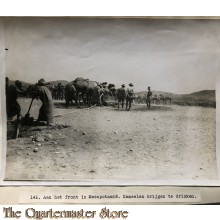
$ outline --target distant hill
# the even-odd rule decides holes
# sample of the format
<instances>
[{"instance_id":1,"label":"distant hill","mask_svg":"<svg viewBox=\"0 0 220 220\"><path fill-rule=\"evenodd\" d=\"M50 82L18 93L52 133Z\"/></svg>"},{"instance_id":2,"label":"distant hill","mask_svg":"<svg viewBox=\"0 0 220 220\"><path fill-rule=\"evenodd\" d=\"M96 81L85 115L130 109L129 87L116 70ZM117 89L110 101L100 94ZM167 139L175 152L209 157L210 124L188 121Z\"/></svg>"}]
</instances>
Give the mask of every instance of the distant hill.
<instances>
[{"instance_id":1,"label":"distant hill","mask_svg":"<svg viewBox=\"0 0 220 220\"><path fill-rule=\"evenodd\" d=\"M215 102L216 100L215 94L215 90L203 90L201 91L192 93L187 96L195 97L193 98L197 99L199 99L197 98L201 99L213 101Z\"/></svg>"},{"instance_id":2,"label":"distant hill","mask_svg":"<svg viewBox=\"0 0 220 220\"><path fill-rule=\"evenodd\" d=\"M157 96L169 97L172 99L172 103L174 104L181 105L197 106L214 107L216 106L215 90L203 90L201 91L188 94L178 94L165 92L159 91L152 91L153 94L152 97ZM136 93L136 96L138 96L142 98L142 100L147 92L148 91L142 91L144 92L140 92Z\"/></svg>"}]
</instances>

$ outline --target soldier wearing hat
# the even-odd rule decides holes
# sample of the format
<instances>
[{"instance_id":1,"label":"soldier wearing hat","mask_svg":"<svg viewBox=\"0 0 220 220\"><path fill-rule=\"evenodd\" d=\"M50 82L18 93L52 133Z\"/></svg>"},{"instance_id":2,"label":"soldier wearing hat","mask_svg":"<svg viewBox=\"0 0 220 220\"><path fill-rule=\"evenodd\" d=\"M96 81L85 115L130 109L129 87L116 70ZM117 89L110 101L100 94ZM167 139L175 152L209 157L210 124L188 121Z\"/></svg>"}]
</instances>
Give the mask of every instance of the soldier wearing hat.
<instances>
[{"instance_id":1,"label":"soldier wearing hat","mask_svg":"<svg viewBox=\"0 0 220 220\"><path fill-rule=\"evenodd\" d=\"M148 86L148 91L146 95L146 103L148 108L150 108L151 103L151 99L152 93L150 86Z\"/></svg>"},{"instance_id":2,"label":"soldier wearing hat","mask_svg":"<svg viewBox=\"0 0 220 220\"><path fill-rule=\"evenodd\" d=\"M121 88L120 87L117 91L118 106L119 109L120 103L123 109L124 106L124 102L126 97L126 93L125 84L123 84L122 83Z\"/></svg>"},{"instance_id":3,"label":"soldier wearing hat","mask_svg":"<svg viewBox=\"0 0 220 220\"><path fill-rule=\"evenodd\" d=\"M133 100L134 96L134 91L132 87L133 87L133 85L131 82L129 85L130 88L127 89L126 102L126 110L128 110L129 111L131 107L131 104Z\"/></svg>"},{"instance_id":4,"label":"soldier wearing hat","mask_svg":"<svg viewBox=\"0 0 220 220\"><path fill-rule=\"evenodd\" d=\"M53 101L52 96L50 90L45 85L50 83L46 83L44 79L40 79L37 84L37 89L36 96L41 100L42 104L42 105L39 111L39 115L37 121L40 122L47 122L48 125L52 125L53 123Z\"/></svg>"}]
</instances>

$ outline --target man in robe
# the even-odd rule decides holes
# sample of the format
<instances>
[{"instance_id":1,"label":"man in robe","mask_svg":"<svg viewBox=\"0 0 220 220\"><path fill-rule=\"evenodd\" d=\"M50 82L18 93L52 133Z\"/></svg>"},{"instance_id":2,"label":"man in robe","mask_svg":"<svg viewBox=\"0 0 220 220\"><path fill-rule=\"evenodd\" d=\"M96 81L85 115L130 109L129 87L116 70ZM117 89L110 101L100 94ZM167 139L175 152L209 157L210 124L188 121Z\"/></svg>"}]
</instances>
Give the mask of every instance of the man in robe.
<instances>
[{"instance_id":1,"label":"man in robe","mask_svg":"<svg viewBox=\"0 0 220 220\"><path fill-rule=\"evenodd\" d=\"M53 125L53 107L54 109L52 95L50 91L46 86L46 83L44 79L40 79L38 82L37 86L37 90L36 95L41 100L42 104L41 108L39 110L39 115L37 121L40 122L46 122L48 126L49 125Z\"/></svg>"}]
</instances>

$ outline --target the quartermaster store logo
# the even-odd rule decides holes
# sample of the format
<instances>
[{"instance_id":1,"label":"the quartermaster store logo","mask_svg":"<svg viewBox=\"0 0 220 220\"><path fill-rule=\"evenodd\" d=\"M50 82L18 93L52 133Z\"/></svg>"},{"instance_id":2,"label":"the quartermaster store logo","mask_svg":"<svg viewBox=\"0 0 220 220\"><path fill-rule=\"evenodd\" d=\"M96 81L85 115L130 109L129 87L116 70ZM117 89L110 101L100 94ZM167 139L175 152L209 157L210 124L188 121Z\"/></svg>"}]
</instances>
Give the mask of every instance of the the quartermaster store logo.
<instances>
[{"instance_id":1,"label":"the quartermaster store logo","mask_svg":"<svg viewBox=\"0 0 220 220\"><path fill-rule=\"evenodd\" d=\"M28 219L40 220L45 219L60 219L64 218L77 219L92 219L96 217L98 217L101 219L126 219L128 216L128 211L118 210L120 211L113 211L106 208L106 207L101 209L100 212L93 211L81 209L79 210L53 210L51 207L49 210L45 211L36 210L35 208L28 208L23 212L19 210L15 210L14 211L12 207L4 207L3 210L3 215L5 219L19 219L22 217L23 220L25 216L25 218Z\"/></svg>"}]
</instances>

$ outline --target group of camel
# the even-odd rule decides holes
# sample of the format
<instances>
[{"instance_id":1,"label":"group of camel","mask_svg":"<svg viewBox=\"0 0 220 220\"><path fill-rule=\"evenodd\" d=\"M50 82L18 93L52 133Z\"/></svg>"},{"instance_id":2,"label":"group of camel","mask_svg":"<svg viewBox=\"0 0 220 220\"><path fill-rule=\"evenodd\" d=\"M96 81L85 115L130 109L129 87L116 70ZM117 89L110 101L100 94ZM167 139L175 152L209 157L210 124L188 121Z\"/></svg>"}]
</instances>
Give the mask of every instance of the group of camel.
<instances>
[{"instance_id":1,"label":"group of camel","mask_svg":"<svg viewBox=\"0 0 220 220\"><path fill-rule=\"evenodd\" d=\"M154 96L150 98L150 100L152 104L161 105L171 105L172 103L172 98L168 96L164 96L161 94L159 95L154 95ZM136 98L135 96L135 100L138 102L136 103L146 103L146 97L138 96Z\"/></svg>"},{"instance_id":2,"label":"group of camel","mask_svg":"<svg viewBox=\"0 0 220 220\"><path fill-rule=\"evenodd\" d=\"M171 106L172 100L170 97L161 95L156 95L151 99L153 104L158 104L156 105L163 104L163 105L170 104Z\"/></svg>"},{"instance_id":3,"label":"group of camel","mask_svg":"<svg viewBox=\"0 0 220 220\"><path fill-rule=\"evenodd\" d=\"M118 104L118 109L120 106L123 108L125 103L126 107L126 110L130 110L133 100L137 100L138 101L136 95L135 97L134 91L132 94L133 89L131 87L130 89L120 88L116 89L115 85L111 83L108 84L107 82L100 83L79 77L74 80L70 82L65 86L64 90L66 103L66 107L68 107L73 100L74 100L78 107L81 101L85 104L90 106L93 105L97 105L101 106L107 104L107 100L109 96L114 96L115 100ZM154 104L169 104L171 105L172 100L170 97L166 96L158 95L160 96L156 95L152 97L151 98L151 102Z\"/></svg>"},{"instance_id":4,"label":"group of camel","mask_svg":"<svg viewBox=\"0 0 220 220\"><path fill-rule=\"evenodd\" d=\"M75 101L76 104L79 108L81 102L85 105L91 106L92 105L102 106L103 105L107 105L107 101L109 96L113 96L116 102L117 100L118 104L118 109L120 106L124 107L124 102L126 105L126 110L130 110L132 101L134 97L134 93L132 95L130 90L122 89L123 88L116 89L115 85L111 83L103 82L101 83L80 77L79 77L74 80L68 83L64 86L60 83L59 82L57 86L52 85L50 87L53 99L61 99L62 101L63 97L65 97L66 103L66 107L67 107Z\"/></svg>"},{"instance_id":5,"label":"group of camel","mask_svg":"<svg viewBox=\"0 0 220 220\"><path fill-rule=\"evenodd\" d=\"M107 101L109 96L114 96L113 100L117 103L118 108L122 107L123 108L126 104L126 109L130 111L131 105L134 99L138 103L142 102L146 103L146 100L142 97L135 95L134 93L129 96L127 93L127 89L116 88L114 84L105 82L101 83L80 77L79 77L65 85L61 84L63 83L53 84L47 85L50 90L51 90L52 98L56 100L61 100L65 99L66 103L66 107L67 107L75 102L78 107L80 107L80 103L82 103L89 106L94 105L100 106L107 105ZM171 98L160 95L156 95L150 98L153 104L171 104ZM29 89L33 89L31 85Z\"/></svg>"},{"instance_id":6,"label":"group of camel","mask_svg":"<svg viewBox=\"0 0 220 220\"><path fill-rule=\"evenodd\" d=\"M100 83L79 77L74 80L68 83L67 84L64 89L65 93L66 107L68 107L70 103L74 100L78 107L80 107L79 104L82 100L83 104L90 106L93 105L97 105L101 106L106 103L106 99L109 95L111 96L115 96L116 94L116 89L114 84L109 84L106 82Z\"/></svg>"}]
</instances>

